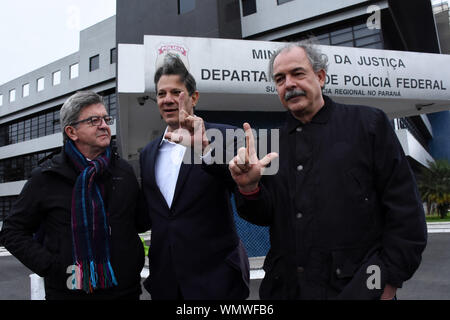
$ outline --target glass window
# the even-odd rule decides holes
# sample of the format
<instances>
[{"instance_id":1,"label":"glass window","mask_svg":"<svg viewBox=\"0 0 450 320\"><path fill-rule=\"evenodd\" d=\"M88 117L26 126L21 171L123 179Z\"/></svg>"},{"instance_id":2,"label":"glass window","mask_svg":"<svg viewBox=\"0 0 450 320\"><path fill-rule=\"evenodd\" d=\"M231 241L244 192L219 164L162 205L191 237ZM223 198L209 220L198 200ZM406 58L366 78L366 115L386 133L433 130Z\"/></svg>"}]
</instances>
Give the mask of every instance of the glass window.
<instances>
[{"instance_id":1,"label":"glass window","mask_svg":"<svg viewBox=\"0 0 450 320\"><path fill-rule=\"evenodd\" d=\"M50 113L46 113L46 135L49 135L54 133L54 123L53 112L48 112Z\"/></svg>"},{"instance_id":2,"label":"glass window","mask_svg":"<svg viewBox=\"0 0 450 320\"><path fill-rule=\"evenodd\" d=\"M366 27L367 28L360 29L356 29L354 30L354 34L355 38L359 38L371 35L380 33L380 31L376 29L370 29Z\"/></svg>"},{"instance_id":3,"label":"glass window","mask_svg":"<svg viewBox=\"0 0 450 320\"><path fill-rule=\"evenodd\" d=\"M12 139L11 134L12 134L11 127L12 126L8 126L7 130L8 132L8 139L7 144L11 144Z\"/></svg>"},{"instance_id":4,"label":"glass window","mask_svg":"<svg viewBox=\"0 0 450 320\"><path fill-rule=\"evenodd\" d=\"M2 125L4 126L0 126L0 147L3 146L7 145L9 142L9 134L8 126L6 125ZM0 174L1 176L1 172Z\"/></svg>"},{"instance_id":5,"label":"glass window","mask_svg":"<svg viewBox=\"0 0 450 320\"><path fill-rule=\"evenodd\" d=\"M316 37L317 40L319 44L324 45L330 45L330 37L329 33L327 33Z\"/></svg>"},{"instance_id":6,"label":"glass window","mask_svg":"<svg viewBox=\"0 0 450 320\"><path fill-rule=\"evenodd\" d=\"M3 95L0 94L0 106L4 105L3 104Z\"/></svg>"},{"instance_id":7,"label":"glass window","mask_svg":"<svg viewBox=\"0 0 450 320\"><path fill-rule=\"evenodd\" d=\"M110 64L117 63L117 50L116 48L112 48L110 51Z\"/></svg>"},{"instance_id":8,"label":"glass window","mask_svg":"<svg viewBox=\"0 0 450 320\"><path fill-rule=\"evenodd\" d=\"M40 92L38 91L43 91L44 89L44 77L40 77L42 78L37 79L37 91Z\"/></svg>"},{"instance_id":9,"label":"glass window","mask_svg":"<svg viewBox=\"0 0 450 320\"><path fill-rule=\"evenodd\" d=\"M379 34L378 34L371 36L362 38L360 39L356 39L356 46L359 47L364 47L371 44L379 42L381 42L381 39Z\"/></svg>"},{"instance_id":10,"label":"glass window","mask_svg":"<svg viewBox=\"0 0 450 320\"><path fill-rule=\"evenodd\" d=\"M358 24L353 26L353 29L356 30L364 29L368 29L367 26L367 24L365 23L361 23L363 24Z\"/></svg>"},{"instance_id":11,"label":"glass window","mask_svg":"<svg viewBox=\"0 0 450 320\"><path fill-rule=\"evenodd\" d=\"M364 48L380 49L384 49L383 43L381 42L375 42L377 43L368 44L370 45L365 45Z\"/></svg>"},{"instance_id":12,"label":"glass window","mask_svg":"<svg viewBox=\"0 0 450 320\"><path fill-rule=\"evenodd\" d=\"M14 144L17 143L17 123L12 123L10 127L10 144Z\"/></svg>"},{"instance_id":13,"label":"glass window","mask_svg":"<svg viewBox=\"0 0 450 320\"><path fill-rule=\"evenodd\" d=\"M41 115L39 115L38 120L38 136L40 137L45 136L45 129L46 125L45 118L45 114Z\"/></svg>"},{"instance_id":14,"label":"glass window","mask_svg":"<svg viewBox=\"0 0 450 320\"><path fill-rule=\"evenodd\" d=\"M30 87L29 83L27 83L23 85L22 88L22 97L26 97L30 95L29 94Z\"/></svg>"},{"instance_id":15,"label":"glass window","mask_svg":"<svg viewBox=\"0 0 450 320\"><path fill-rule=\"evenodd\" d=\"M53 120L54 126L54 132L56 133L61 132L60 117L60 110L58 109L54 111L54 122Z\"/></svg>"},{"instance_id":16,"label":"glass window","mask_svg":"<svg viewBox=\"0 0 450 320\"><path fill-rule=\"evenodd\" d=\"M33 117L31 120L31 139L33 139L38 138L38 119L37 117Z\"/></svg>"},{"instance_id":17,"label":"glass window","mask_svg":"<svg viewBox=\"0 0 450 320\"><path fill-rule=\"evenodd\" d=\"M4 176L5 172L4 165L3 163L0 163L0 183L3 183L4 181Z\"/></svg>"},{"instance_id":18,"label":"glass window","mask_svg":"<svg viewBox=\"0 0 450 320\"><path fill-rule=\"evenodd\" d=\"M330 29L316 36L317 40L320 44L353 47L361 47L383 49L383 39L381 30L377 29L372 30L367 28L366 24L359 21L355 21L354 25L348 25ZM297 40L299 39L294 38L292 39L287 39L290 41Z\"/></svg>"},{"instance_id":19,"label":"glass window","mask_svg":"<svg viewBox=\"0 0 450 320\"><path fill-rule=\"evenodd\" d=\"M349 32L331 36L331 44L335 45L339 45L341 43L351 41L353 40L353 36L351 31Z\"/></svg>"},{"instance_id":20,"label":"glass window","mask_svg":"<svg viewBox=\"0 0 450 320\"><path fill-rule=\"evenodd\" d=\"M53 152L59 151L60 148L50 150L22 156L1 160L0 161L0 183L24 180L28 179L31 173L32 169L36 167L38 163L38 161L49 155Z\"/></svg>"},{"instance_id":21,"label":"glass window","mask_svg":"<svg viewBox=\"0 0 450 320\"><path fill-rule=\"evenodd\" d=\"M110 90L103 91L98 93L99 94L102 96L104 104L109 115L114 116L115 116L116 104L116 94L114 89L110 89Z\"/></svg>"},{"instance_id":22,"label":"glass window","mask_svg":"<svg viewBox=\"0 0 450 320\"><path fill-rule=\"evenodd\" d=\"M350 47L354 47L354 43L353 40L349 40L351 41L343 42L334 44L332 45L341 46Z\"/></svg>"},{"instance_id":23,"label":"glass window","mask_svg":"<svg viewBox=\"0 0 450 320\"><path fill-rule=\"evenodd\" d=\"M92 57L91 56L89 63L90 61L89 66L89 71L93 71L99 69L99 55L97 55Z\"/></svg>"},{"instance_id":24,"label":"glass window","mask_svg":"<svg viewBox=\"0 0 450 320\"><path fill-rule=\"evenodd\" d=\"M18 123L18 124L17 141L20 142L24 141L24 122L22 121Z\"/></svg>"},{"instance_id":25,"label":"glass window","mask_svg":"<svg viewBox=\"0 0 450 320\"><path fill-rule=\"evenodd\" d=\"M72 65L71 64L70 69L69 78L72 79L77 78L79 75L79 64L77 63Z\"/></svg>"},{"instance_id":26,"label":"glass window","mask_svg":"<svg viewBox=\"0 0 450 320\"><path fill-rule=\"evenodd\" d=\"M178 14L182 14L186 13L195 9L195 0L178 0Z\"/></svg>"},{"instance_id":27,"label":"glass window","mask_svg":"<svg viewBox=\"0 0 450 320\"><path fill-rule=\"evenodd\" d=\"M116 117L117 113L116 111L116 107L115 96L114 99L112 97L111 102L109 108L110 106L110 115L114 117Z\"/></svg>"},{"instance_id":28,"label":"glass window","mask_svg":"<svg viewBox=\"0 0 450 320\"><path fill-rule=\"evenodd\" d=\"M5 125L0 125L0 146L12 144L23 141L26 141L40 137L56 133L61 132L59 121L61 105L22 120L13 122Z\"/></svg>"},{"instance_id":29,"label":"glass window","mask_svg":"<svg viewBox=\"0 0 450 320\"><path fill-rule=\"evenodd\" d=\"M13 89L9 91L9 102L14 102L16 99L16 91L17 90Z\"/></svg>"},{"instance_id":30,"label":"glass window","mask_svg":"<svg viewBox=\"0 0 450 320\"><path fill-rule=\"evenodd\" d=\"M346 28L340 29L330 32L330 33L332 37L343 33L351 33L352 31L352 27L348 27Z\"/></svg>"},{"instance_id":31,"label":"glass window","mask_svg":"<svg viewBox=\"0 0 450 320\"><path fill-rule=\"evenodd\" d=\"M28 120L25 120L24 137L25 141L30 140L31 138L31 119L27 119Z\"/></svg>"},{"instance_id":32,"label":"glass window","mask_svg":"<svg viewBox=\"0 0 450 320\"><path fill-rule=\"evenodd\" d=\"M280 5L285 3L288 2L293 1L291 0L277 0L277 4Z\"/></svg>"},{"instance_id":33,"label":"glass window","mask_svg":"<svg viewBox=\"0 0 450 320\"><path fill-rule=\"evenodd\" d=\"M59 70L55 72L52 75L52 80L53 86L58 85L61 83L61 71Z\"/></svg>"},{"instance_id":34,"label":"glass window","mask_svg":"<svg viewBox=\"0 0 450 320\"><path fill-rule=\"evenodd\" d=\"M54 133L53 132L53 114L47 114L45 115L46 119L46 126L45 124L46 130L46 135Z\"/></svg>"},{"instance_id":35,"label":"glass window","mask_svg":"<svg viewBox=\"0 0 450 320\"><path fill-rule=\"evenodd\" d=\"M18 197L19 196L7 196L3 197L0 197L0 231L2 227L2 221L9 213L12 205ZM0 175L0 177L4 176L2 174L3 170L1 170ZM1 182L3 182L4 181L0 181Z\"/></svg>"},{"instance_id":36,"label":"glass window","mask_svg":"<svg viewBox=\"0 0 450 320\"><path fill-rule=\"evenodd\" d=\"M242 8L243 16L245 16L256 13L257 12L256 5L256 0L242 0Z\"/></svg>"}]
</instances>

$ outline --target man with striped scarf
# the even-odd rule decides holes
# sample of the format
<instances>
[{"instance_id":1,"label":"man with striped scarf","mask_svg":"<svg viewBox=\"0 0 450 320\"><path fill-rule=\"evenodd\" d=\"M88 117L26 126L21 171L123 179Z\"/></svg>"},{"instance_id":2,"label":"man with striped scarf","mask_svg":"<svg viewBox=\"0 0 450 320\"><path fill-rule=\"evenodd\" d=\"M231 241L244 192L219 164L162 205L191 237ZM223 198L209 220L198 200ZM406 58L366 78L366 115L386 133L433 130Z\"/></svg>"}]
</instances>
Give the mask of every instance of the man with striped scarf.
<instances>
[{"instance_id":1,"label":"man with striped scarf","mask_svg":"<svg viewBox=\"0 0 450 320\"><path fill-rule=\"evenodd\" d=\"M60 153L35 168L4 222L0 238L5 247L28 268L44 278L45 283L46 299L138 299L141 293L140 274L144 264L144 251L138 233L146 230L146 211L141 200L139 185L131 166L119 156L111 146L111 126L115 119L108 114L100 95L89 91L81 91L71 96L61 108L60 117L64 140L64 145ZM33 236L39 229L43 235L41 241L37 241Z\"/></svg>"}]
</instances>

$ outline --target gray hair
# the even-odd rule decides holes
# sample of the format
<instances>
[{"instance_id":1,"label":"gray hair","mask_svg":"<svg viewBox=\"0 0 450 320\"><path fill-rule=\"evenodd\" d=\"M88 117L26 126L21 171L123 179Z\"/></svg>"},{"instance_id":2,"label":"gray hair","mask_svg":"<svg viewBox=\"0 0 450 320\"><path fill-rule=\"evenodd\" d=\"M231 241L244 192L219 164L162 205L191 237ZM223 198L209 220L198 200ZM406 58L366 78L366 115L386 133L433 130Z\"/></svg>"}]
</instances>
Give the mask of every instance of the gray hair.
<instances>
[{"instance_id":1,"label":"gray hair","mask_svg":"<svg viewBox=\"0 0 450 320\"><path fill-rule=\"evenodd\" d=\"M67 99L63 105L60 111L60 121L61 127L63 134L64 142L69 139L65 132L65 127L77 121L81 112L83 108L95 104L104 104L102 96L94 92L90 91L78 91Z\"/></svg>"},{"instance_id":2,"label":"gray hair","mask_svg":"<svg viewBox=\"0 0 450 320\"><path fill-rule=\"evenodd\" d=\"M313 38L309 38L295 43L290 43L276 50L272 55L270 59L269 66L269 75L273 80L273 66L275 59L281 52L290 50L293 48L298 47L304 49L308 59L310 62L314 72L317 72L323 69L326 73L328 68L328 58L326 54L321 53L320 49L317 46L317 41Z\"/></svg>"}]
</instances>

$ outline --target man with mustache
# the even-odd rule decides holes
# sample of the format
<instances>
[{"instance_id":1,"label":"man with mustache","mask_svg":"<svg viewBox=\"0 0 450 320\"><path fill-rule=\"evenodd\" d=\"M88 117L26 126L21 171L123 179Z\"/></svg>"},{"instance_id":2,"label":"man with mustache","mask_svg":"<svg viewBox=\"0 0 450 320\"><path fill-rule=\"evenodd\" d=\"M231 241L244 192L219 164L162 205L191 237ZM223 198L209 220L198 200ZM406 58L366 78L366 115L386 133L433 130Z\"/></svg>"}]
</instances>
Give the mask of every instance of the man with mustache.
<instances>
[{"instance_id":1,"label":"man with mustache","mask_svg":"<svg viewBox=\"0 0 450 320\"><path fill-rule=\"evenodd\" d=\"M280 131L279 172L272 176L262 176L264 169L277 154L268 154L260 160L256 154L254 140L249 123L244 123L244 129L248 137L248 143L229 164L229 169L238 187L236 199L239 215L252 223L270 227L271 247L264 264L265 276L260 287L260 298L265 299L394 299L398 288L413 275L420 263L427 239L426 226L422 204L411 169L388 118L381 110L370 107L339 104L322 94L327 70L327 57L321 53L310 40L282 47L271 57L270 70L281 102L288 111L286 124Z\"/></svg>"},{"instance_id":2,"label":"man with mustache","mask_svg":"<svg viewBox=\"0 0 450 320\"><path fill-rule=\"evenodd\" d=\"M149 264L150 274L144 285L151 295L152 300L213 300L246 299L249 294L249 263L245 249L236 231L230 197L230 191L235 187L231 177L227 184L222 179L209 174L202 169L201 160L195 161L194 157L199 157L209 145L206 130L212 128L219 130L225 138L225 130L231 126L207 123L192 113L199 99L195 80L178 57L169 54L165 57L163 65L156 70L154 79L156 90L157 102L161 116L167 125L165 133L148 144L141 153L140 158L142 185L149 209L152 226L151 244L149 251ZM200 133L197 145L189 142L194 128Z\"/></svg>"},{"instance_id":3,"label":"man with mustache","mask_svg":"<svg viewBox=\"0 0 450 320\"><path fill-rule=\"evenodd\" d=\"M92 91L80 91L69 97L59 112L64 141L64 145L60 153L47 160L34 169L17 200L5 220L1 233L1 241L5 247L27 267L44 278L46 300L84 300L129 299L138 300L141 293L140 273L144 265L144 249L137 232L144 232L148 227L145 204L140 193L138 182L131 166L124 160L119 157L115 149L111 147L111 126L115 119L108 114L101 96ZM41 241L32 236L39 230Z\"/></svg>"}]
</instances>

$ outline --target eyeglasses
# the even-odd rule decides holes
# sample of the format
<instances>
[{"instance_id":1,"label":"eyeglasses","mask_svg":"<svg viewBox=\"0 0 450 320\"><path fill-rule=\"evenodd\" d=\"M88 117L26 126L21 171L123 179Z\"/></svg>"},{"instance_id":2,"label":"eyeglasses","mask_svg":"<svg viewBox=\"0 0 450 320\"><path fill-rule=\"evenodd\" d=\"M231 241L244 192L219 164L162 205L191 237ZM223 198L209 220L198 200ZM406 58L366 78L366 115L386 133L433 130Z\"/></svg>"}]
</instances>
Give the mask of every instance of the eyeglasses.
<instances>
[{"instance_id":1,"label":"eyeglasses","mask_svg":"<svg viewBox=\"0 0 450 320\"><path fill-rule=\"evenodd\" d=\"M89 123L90 126L99 126L102 124L102 120L104 120L107 125L111 125L114 124L114 117L107 115L102 117L100 116L92 116L88 118L81 120L75 122L70 124L72 126L85 122Z\"/></svg>"}]
</instances>

